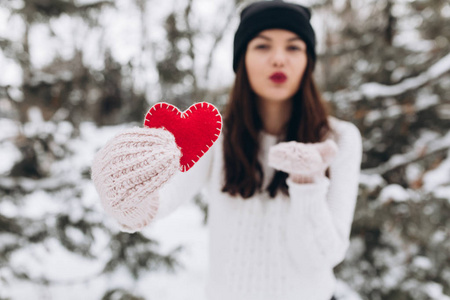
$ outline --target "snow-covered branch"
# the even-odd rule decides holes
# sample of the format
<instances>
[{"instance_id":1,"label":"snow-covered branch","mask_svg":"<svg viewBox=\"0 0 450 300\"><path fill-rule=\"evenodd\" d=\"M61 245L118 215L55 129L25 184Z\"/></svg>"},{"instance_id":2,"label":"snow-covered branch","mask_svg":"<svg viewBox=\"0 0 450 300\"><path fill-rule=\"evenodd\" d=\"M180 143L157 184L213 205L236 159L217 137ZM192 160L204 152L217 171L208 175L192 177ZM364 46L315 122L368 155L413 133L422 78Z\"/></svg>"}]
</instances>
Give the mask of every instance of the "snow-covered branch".
<instances>
[{"instance_id":1,"label":"snow-covered branch","mask_svg":"<svg viewBox=\"0 0 450 300\"><path fill-rule=\"evenodd\" d=\"M361 85L359 91L349 91L345 90L337 92L334 95L335 101L339 101L340 99L344 99L355 102L359 101L365 98L372 99L379 97L392 97L400 95L408 91L420 88L420 87L450 71L450 53L449 53L438 61L425 71L416 77L409 78L395 85L385 85L374 82L366 83Z\"/></svg>"},{"instance_id":2,"label":"snow-covered branch","mask_svg":"<svg viewBox=\"0 0 450 300\"><path fill-rule=\"evenodd\" d=\"M382 175L397 168L404 166L409 164L423 159L439 152L449 151L450 147L450 131L446 136L432 143L423 151L413 150L407 153L394 155L385 163L375 168L367 169L363 170L363 173L369 175L374 174L378 174Z\"/></svg>"},{"instance_id":3,"label":"snow-covered branch","mask_svg":"<svg viewBox=\"0 0 450 300\"><path fill-rule=\"evenodd\" d=\"M19 190L25 192L30 192L35 190L54 191L61 190L61 189L75 186L77 182L77 178L70 178L70 176L61 176L57 178L50 178L40 179L36 180L22 177L23 178L0 177L0 189L7 190Z\"/></svg>"},{"instance_id":4,"label":"snow-covered branch","mask_svg":"<svg viewBox=\"0 0 450 300\"><path fill-rule=\"evenodd\" d=\"M360 88L361 95L367 98L371 99L379 97L391 97L400 95L410 90L416 89L433 80L438 78L444 74L450 71L450 53L449 53L433 65L427 70L421 74L415 77L409 78L397 84L389 86L376 83L369 83L363 84Z\"/></svg>"}]
</instances>

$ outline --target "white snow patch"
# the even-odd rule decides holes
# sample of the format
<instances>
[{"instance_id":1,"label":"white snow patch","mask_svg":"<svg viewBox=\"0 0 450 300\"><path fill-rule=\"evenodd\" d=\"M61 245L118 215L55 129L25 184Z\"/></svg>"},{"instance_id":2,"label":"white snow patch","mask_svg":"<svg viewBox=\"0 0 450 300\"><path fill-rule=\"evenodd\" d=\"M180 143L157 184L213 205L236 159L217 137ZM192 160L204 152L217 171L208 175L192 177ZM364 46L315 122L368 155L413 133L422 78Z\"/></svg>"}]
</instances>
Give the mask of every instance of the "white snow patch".
<instances>
[{"instance_id":1,"label":"white snow patch","mask_svg":"<svg viewBox=\"0 0 450 300\"><path fill-rule=\"evenodd\" d=\"M30 29L29 37L30 51L30 57L32 65L37 68L41 68L49 64L53 61L55 54L55 50L59 46L55 43L55 39L51 37L51 33L49 27L43 24L34 24ZM45 47L41 46L45 44Z\"/></svg>"},{"instance_id":2,"label":"white snow patch","mask_svg":"<svg viewBox=\"0 0 450 300\"><path fill-rule=\"evenodd\" d=\"M420 269L425 270L429 270L433 267L433 263L431 262L429 258L422 256L418 256L413 259L412 265Z\"/></svg>"},{"instance_id":3,"label":"white snow patch","mask_svg":"<svg viewBox=\"0 0 450 300\"><path fill-rule=\"evenodd\" d=\"M389 161L390 164L395 165L400 165L408 161L408 157L406 155L402 154L396 154L392 155Z\"/></svg>"},{"instance_id":4,"label":"white snow patch","mask_svg":"<svg viewBox=\"0 0 450 300\"><path fill-rule=\"evenodd\" d=\"M444 160L437 168L427 172L423 177L424 189L431 192L435 190L437 187L450 183L450 151L447 158L447 159Z\"/></svg>"},{"instance_id":5,"label":"white snow patch","mask_svg":"<svg viewBox=\"0 0 450 300\"><path fill-rule=\"evenodd\" d=\"M410 197L410 196L407 190L406 190L401 186L397 184L391 184L387 186L381 191L379 198L379 200L383 203L391 201L398 202L402 202L406 201L411 198Z\"/></svg>"},{"instance_id":6,"label":"white snow patch","mask_svg":"<svg viewBox=\"0 0 450 300\"><path fill-rule=\"evenodd\" d=\"M365 117L364 122L366 126L370 126L371 125L376 121L382 118L383 114L378 110L371 110Z\"/></svg>"},{"instance_id":7,"label":"white snow patch","mask_svg":"<svg viewBox=\"0 0 450 300\"><path fill-rule=\"evenodd\" d=\"M422 132L421 130L420 137L415 141L414 145L414 149L417 149L418 151L422 151L422 150L430 145L430 143L440 138L441 136L440 134L434 131L428 130L423 130Z\"/></svg>"},{"instance_id":8,"label":"white snow patch","mask_svg":"<svg viewBox=\"0 0 450 300\"><path fill-rule=\"evenodd\" d=\"M27 116L30 123L34 123L32 125L34 126L44 122L44 120L41 109L39 107L35 106L31 106L27 111Z\"/></svg>"},{"instance_id":9,"label":"white snow patch","mask_svg":"<svg viewBox=\"0 0 450 300\"><path fill-rule=\"evenodd\" d=\"M65 144L69 142L74 129L73 125L70 122L64 121L60 122L59 122L53 137L56 143L61 144L59 145Z\"/></svg>"},{"instance_id":10,"label":"white snow patch","mask_svg":"<svg viewBox=\"0 0 450 300\"><path fill-rule=\"evenodd\" d=\"M444 186L438 187L433 190L433 193L435 197L440 198L447 199L450 204L450 185L448 186Z\"/></svg>"},{"instance_id":11,"label":"white snow patch","mask_svg":"<svg viewBox=\"0 0 450 300\"><path fill-rule=\"evenodd\" d=\"M3 7L0 7L0 36L4 35L3 34L7 29L7 22L8 18L10 15L10 13L8 9L4 9Z\"/></svg>"},{"instance_id":12,"label":"white snow patch","mask_svg":"<svg viewBox=\"0 0 450 300\"><path fill-rule=\"evenodd\" d=\"M346 283L341 280L340 281L338 278L335 292L335 296L340 300L362 300L362 298Z\"/></svg>"},{"instance_id":13,"label":"white snow patch","mask_svg":"<svg viewBox=\"0 0 450 300\"><path fill-rule=\"evenodd\" d=\"M419 164L413 163L412 164L408 164L405 170L405 176L409 184L411 184L419 179L422 175L424 171L423 167Z\"/></svg>"},{"instance_id":14,"label":"white snow patch","mask_svg":"<svg viewBox=\"0 0 450 300\"><path fill-rule=\"evenodd\" d=\"M418 111L421 110L427 109L429 107L439 104L440 100L439 96L434 94L424 94L423 92L419 92L415 102L415 106Z\"/></svg>"},{"instance_id":15,"label":"white snow patch","mask_svg":"<svg viewBox=\"0 0 450 300\"><path fill-rule=\"evenodd\" d=\"M33 219L41 219L43 215L48 214L56 214L60 212L60 208L57 204L56 206L50 194L42 190L36 190L31 193L25 196L24 201L25 205L21 206L21 216Z\"/></svg>"},{"instance_id":16,"label":"white snow patch","mask_svg":"<svg viewBox=\"0 0 450 300\"><path fill-rule=\"evenodd\" d=\"M77 38L76 36L78 32L75 31L74 28L79 29L80 27L80 23L78 19L68 15L64 14L57 18L50 21L51 31L56 35L57 41L57 46L54 51L63 59L68 60L74 57Z\"/></svg>"},{"instance_id":17,"label":"white snow patch","mask_svg":"<svg viewBox=\"0 0 450 300\"><path fill-rule=\"evenodd\" d=\"M398 48L402 47L410 51L413 51L417 53L428 52L432 50L435 46L434 41L430 40L423 40L418 31L414 30L410 30L406 31L403 31L396 35L393 40L393 45Z\"/></svg>"},{"instance_id":18,"label":"white snow patch","mask_svg":"<svg viewBox=\"0 0 450 300\"><path fill-rule=\"evenodd\" d=\"M7 25L3 28L2 29L4 30L1 34L5 39L10 40L14 42L21 42L23 38L24 32L25 34L26 25L22 17L18 14L12 14L7 20ZM19 0L14 2L19 3Z\"/></svg>"},{"instance_id":19,"label":"white snow patch","mask_svg":"<svg viewBox=\"0 0 450 300\"><path fill-rule=\"evenodd\" d=\"M345 260L348 261L355 261L359 260L364 253L366 249L364 240L360 237L356 237L351 239L349 247L346 253L346 256Z\"/></svg>"},{"instance_id":20,"label":"white snow patch","mask_svg":"<svg viewBox=\"0 0 450 300\"><path fill-rule=\"evenodd\" d=\"M0 141L0 174L4 174L10 171L13 166L19 161L22 159L22 154L12 142L8 141L1 143L1 139Z\"/></svg>"},{"instance_id":21,"label":"white snow patch","mask_svg":"<svg viewBox=\"0 0 450 300\"><path fill-rule=\"evenodd\" d=\"M364 185L366 187L371 191L374 191L376 188L384 186L386 183L384 179L378 174L369 174L361 173L359 179L360 184Z\"/></svg>"},{"instance_id":22,"label":"white snow patch","mask_svg":"<svg viewBox=\"0 0 450 300\"><path fill-rule=\"evenodd\" d=\"M15 252L11 259L11 264L18 269L26 269L30 274L32 278L38 278L45 277L52 281L63 283L73 281L82 281L92 275L100 272L104 266L106 259L105 255L94 260L88 259L74 253L70 252L61 245L60 241L54 238L50 238L43 244L32 245Z\"/></svg>"},{"instance_id":23,"label":"white snow patch","mask_svg":"<svg viewBox=\"0 0 450 300\"><path fill-rule=\"evenodd\" d=\"M22 83L22 70L19 64L13 60L4 56L1 50L0 53L0 63L1 67L0 78L0 85L3 86L8 86L8 85L17 87L21 85Z\"/></svg>"},{"instance_id":24,"label":"white snow patch","mask_svg":"<svg viewBox=\"0 0 450 300\"><path fill-rule=\"evenodd\" d=\"M389 106L386 110L386 113L389 118L394 118L402 114L403 113L402 110L401 106L397 105L391 105L393 106Z\"/></svg>"},{"instance_id":25,"label":"white snow patch","mask_svg":"<svg viewBox=\"0 0 450 300\"><path fill-rule=\"evenodd\" d=\"M443 230L437 230L433 235L431 239L432 243L436 244L440 244L444 242L447 238L447 233Z\"/></svg>"},{"instance_id":26,"label":"white snow patch","mask_svg":"<svg viewBox=\"0 0 450 300\"><path fill-rule=\"evenodd\" d=\"M8 246L17 244L17 236L13 234L7 232L3 232L1 233L0 234L0 250L2 250ZM1 268L0 270L2 270ZM1 275L0 277L1 279Z\"/></svg>"},{"instance_id":27,"label":"white snow patch","mask_svg":"<svg viewBox=\"0 0 450 300\"><path fill-rule=\"evenodd\" d=\"M383 285L383 289L385 289L389 290L393 289L399 285L405 277L407 271L404 265L396 265L390 267L385 274L384 273L382 277Z\"/></svg>"},{"instance_id":28,"label":"white snow patch","mask_svg":"<svg viewBox=\"0 0 450 300\"><path fill-rule=\"evenodd\" d=\"M448 2L446 5L445 4L441 10L441 13L442 17L446 18L450 18L450 5Z\"/></svg>"},{"instance_id":29,"label":"white snow patch","mask_svg":"<svg viewBox=\"0 0 450 300\"><path fill-rule=\"evenodd\" d=\"M1 215L2 215L9 218L13 218L17 216L22 211L19 211L19 207L11 201L5 197L1 202L0 200L0 209Z\"/></svg>"},{"instance_id":30,"label":"white snow patch","mask_svg":"<svg viewBox=\"0 0 450 300\"><path fill-rule=\"evenodd\" d=\"M28 137L38 136L42 134L54 134L52 133L56 131L57 126L55 123L51 122L44 122L43 120L39 120L40 109L36 108L36 109L33 107L29 109L29 117L33 119L33 121L32 122L28 122L24 124L23 129L24 134Z\"/></svg>"},{"instance_id":31,"label":"white snow patch","mask_svg":"<svg viewBox=\"0 0 450 300\"><path fill-rule=\"evenodd\" d=\"M425 292L431 299L446 300L450 300L450 297L444 294L443 291L443 286L440 284L432 282L429 282L425 284Z\"/></svg>"}]
</instances>

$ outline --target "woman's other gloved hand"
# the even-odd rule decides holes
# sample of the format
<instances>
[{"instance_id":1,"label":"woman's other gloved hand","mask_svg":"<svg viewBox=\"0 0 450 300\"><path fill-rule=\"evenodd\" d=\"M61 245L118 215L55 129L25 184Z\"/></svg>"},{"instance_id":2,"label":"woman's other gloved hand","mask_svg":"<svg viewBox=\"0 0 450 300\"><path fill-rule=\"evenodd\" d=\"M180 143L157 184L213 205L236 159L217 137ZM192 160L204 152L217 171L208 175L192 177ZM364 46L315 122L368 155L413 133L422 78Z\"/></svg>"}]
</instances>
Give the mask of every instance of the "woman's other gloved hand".
<instances>
[{"instance_id":1,"label":"woman's other gloved hand","mask_svg":"<svg viewBox=\"0 0 450 300\"><path fill-rule=\"evenodd\" d=\"M160 128L135 128L124 131L112 139L95 155L91 171L94 184L100 196L101 202L106 212L116 219L120 224L122 231L134 232L148 225L156 215L159 206L158 191L180 168L181 151L177 146L174 136L167 130Z\"/></svg>"},{"instance_id":2,"label":"woman's other gloved hand","mask_svg":"<svg viewBox=\"0 0 450 300\"><path fill-rule=\"evenodd\" d=\"M294 141L280 143L273 146L269 149L268 162L269 166L289 174L289 179L296 183L311 183L316 182L325 176L325 172L338 152L338 148L335 142L329 139L319 143L309 143L307 144Z\"/></svg>"}]
</instances>

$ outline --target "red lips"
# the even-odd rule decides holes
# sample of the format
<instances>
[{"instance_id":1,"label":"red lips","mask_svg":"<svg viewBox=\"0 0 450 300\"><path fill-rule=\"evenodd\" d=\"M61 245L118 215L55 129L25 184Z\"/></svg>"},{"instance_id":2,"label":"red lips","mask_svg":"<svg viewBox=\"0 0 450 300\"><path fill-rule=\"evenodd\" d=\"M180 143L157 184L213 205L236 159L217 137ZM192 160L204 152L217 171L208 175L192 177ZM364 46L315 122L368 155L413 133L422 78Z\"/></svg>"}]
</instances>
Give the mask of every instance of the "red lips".
<instances>
[{"instance_id":1,"label":"red lips","mask_svg":"<svg viewBox=\"0 0 450 300\"><path fill-rule=\"evenodd\" d=\"M287 76L284 73L280 72L274 72L270 77L271 80L276 83L282 83L286 81L287 80Z\"/></svg>"}]
</instances>

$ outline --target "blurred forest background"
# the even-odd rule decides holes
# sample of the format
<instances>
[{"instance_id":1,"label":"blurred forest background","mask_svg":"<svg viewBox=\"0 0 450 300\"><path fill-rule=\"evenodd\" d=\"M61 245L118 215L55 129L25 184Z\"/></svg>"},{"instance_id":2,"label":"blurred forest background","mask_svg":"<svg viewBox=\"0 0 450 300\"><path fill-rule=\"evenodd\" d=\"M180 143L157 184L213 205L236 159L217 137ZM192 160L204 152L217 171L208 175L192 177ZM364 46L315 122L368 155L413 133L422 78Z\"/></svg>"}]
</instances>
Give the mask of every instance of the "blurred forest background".
<instances>
[{"instance_id":1,"label":"blurred forest background","mask_svg":"<svg viewBox=\"0 0 450 300\"><path fill-rule=\"evenodd\" d=\"M151 230L131 235L119 232L113 222L104 215L90 179L90 163L95 152L115 133L141 123L148 108L157 101L171 102L183 110L194 102L208 101L223 109L233 78L231 63L232 40L241 7L251 1L235 0L0 0L0 299L176 299L153 295L147 289L150 274L178 273L187 268L179 259L187 254L183 244L165 247L159 242L165 235L152 234ZM313 21L318 37L319 63L316 70L316 78L335 116L356 123L364 138L364 153L359 195L347 258L335 270L339 280L355 292L340 295L340 299L421 300L450 298L450 2L446 0L310 0L293 2L309 5L313 8ZM203 200L199 197L197 212L189 211L201 224L207 211ZM151 275L154 281L163 286L163 275ZM181 227L173 231L182 235Z\"/></svg>"}]
</instances>

